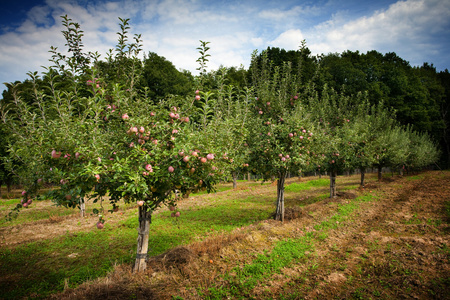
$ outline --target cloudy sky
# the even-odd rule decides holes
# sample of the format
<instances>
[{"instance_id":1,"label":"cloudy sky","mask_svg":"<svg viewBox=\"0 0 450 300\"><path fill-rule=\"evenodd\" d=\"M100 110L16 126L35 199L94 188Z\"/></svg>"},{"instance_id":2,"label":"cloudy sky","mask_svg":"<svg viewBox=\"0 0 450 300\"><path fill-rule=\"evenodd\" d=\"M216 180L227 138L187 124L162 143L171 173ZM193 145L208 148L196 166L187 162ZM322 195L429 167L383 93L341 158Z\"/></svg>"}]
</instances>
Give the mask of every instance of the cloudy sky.
<instances>
[{"instance_id":1,"label":"cloudy sky","mask_svg":"<svg viewBox=\"0 0 450 300\"><path fill-rule=\"evenodd\" d=\"M119 18L130 18L131 34L142 34L144 52L155 52L169 60L179 69L187 69L196 75L199 41L209 41L210 51L209 69L215 70L221 65L225 66L248 67L253 50L260 51L270 46L293 50L298 49L302 40L306 40L307 46L314 54L340 53L346 50L366 52L374 49L382 53L394 52L413 66L421 66L424 62L433 63L439 72L450 67L450 1L446 0L289 0L100 0L43 0L32 1L22 0L18 1L3 1L0 5L0 83L26 79L28 71L42 71L41 66L48 66L50 45L64 51L63 29L60 16L67 14L73 21L79 23L84 33L85 51L97 51L104 57L108 50L116 46ZM1 84L0 92L6 88Z\"/></svg>"}]
</instances>

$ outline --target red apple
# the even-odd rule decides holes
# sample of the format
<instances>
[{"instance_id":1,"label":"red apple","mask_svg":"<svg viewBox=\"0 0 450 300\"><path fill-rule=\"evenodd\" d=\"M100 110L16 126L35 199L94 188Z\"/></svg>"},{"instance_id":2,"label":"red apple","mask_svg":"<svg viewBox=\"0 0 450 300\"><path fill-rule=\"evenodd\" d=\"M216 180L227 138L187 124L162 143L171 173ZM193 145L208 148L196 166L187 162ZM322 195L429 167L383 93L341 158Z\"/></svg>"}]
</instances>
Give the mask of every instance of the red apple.
<instances>
[{"instance_id":1,"label":"red apple","mask_svg":"<svg viewBox=\"0 0 450 300\"><path fill-rule=\"evenodd\" d=\"M137 202L138 206L143 206L144 205L144 201L140 200L138 201Z\"/></svg>"},{"instance_id":2,"label":"red apple","mask_svg":"<svg viewBox=\"0 0 450 300\"><path fill-rule=\"evenodd\" d=\"M184 162L188 162L189 160L189 156L184 156L183 159Z\"/></svg>"},{"instance_id":3,"label":"red apple","mask_svg":"<svg viewBox=\"0 0 450 300\"><path fill-rule=\"evenodd\" d=\"M99 223L98 221L96 225L98 229L103 229L104 228L104 224L103 223L99 221Z\"/></svg>"},{"instance_id":4,"label":"red apple","mask_svg":"<svg viewBox=\"0 0 450 300\"><path fill-rule=\"evenodd\" d=\"M175 213L175 217L180 217L180 212L179 211Z\"/></svg>"},{"instance_id":5,"label":"red apple","mask_svg":"<svg viewBox=\"0 0 450 300\"><path fill-rule=\"evenodd\" d=\"M51 154L52 158L56 159L59 158L60 158L61 154L61 152L59 151L53 150Z\"/></svg>"},{"instance_id":6,"label":"red apple","mask_svg":"<svg viewBox=\"0 0 450 300\"><path fill-rule=\"evenodd\" d=\"M122 115L122 119L124 120L128 120L129 118L128 114L126 113Z\"/></svg>"},{"instance_id":7,"label":"red apple","mask_svg":"<svg viewBox=\"0 0 450 300\"><path fill-rule=\"evenodd\" d=\"M207 158L203 157L201 157L200 160L202 163L206 163L207 162Z\"/></svg>"},{"instance_id":8,"label":"red apple","mask_svg":"<svg viewBox=\"0 0 450 300\"><path fill-rule=\"evenodd\" d=\"M171 173L175 172L174 171L174 167L173 166L169 166L168 168L168 172Z\"/></svg>"},{"instance_id":9,"label":"red apple","mask_svg":"<svg viewBox=\"0 0 450 300\"><path fill-rule=\"evenodd\" d=\"M210 154L212 153L209 154L205 157L209 160L213 160L214 158L214 154Z\"/></svg>"}]
</instances>

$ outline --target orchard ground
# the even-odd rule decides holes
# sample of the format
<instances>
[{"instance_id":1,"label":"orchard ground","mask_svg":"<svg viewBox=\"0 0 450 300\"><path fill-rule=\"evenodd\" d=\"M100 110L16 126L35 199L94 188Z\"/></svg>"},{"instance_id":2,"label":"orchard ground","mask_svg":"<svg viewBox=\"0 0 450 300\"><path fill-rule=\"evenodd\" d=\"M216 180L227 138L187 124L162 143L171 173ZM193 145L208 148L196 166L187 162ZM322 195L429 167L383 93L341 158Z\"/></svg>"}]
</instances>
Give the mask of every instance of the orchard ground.
<instances>
[{"instance_id":1,"label":"orchard ground","mask_svg":"<svg viewBox=\"0 0 450 300\"><path fill-rule=\"evenodd\" d=\"M368 174L366 188L359 188L359 175L339 176L337 180L338 197L334 199L327 198L329 180L325 177L294 178L287 180L286 192L287 220L283 223L271 219L276 198L276 183L239 182L237 190L231 190L231 183L220 185L217 193L192 195L179 203L181 218L171 218L168 208L156 210L151 228L149 268L144 274L132 274L131 269L136 247L137 205L121 205L118 213L105 213L106 221L104 230L95 229L97 217L90 215L82 219L78 211L55 207L48 201L35 201L30 209L25 210L11 223L0 220L1 247L0 252L0 299L40 298L69 299L331 299L401 299L405 298L426 299L447 299L450 294L450 171L431 171L415 175L401 177L388 175L379 183L375 174ZM4 215L17 200L1 199L0 212ZM87 208L88 214L94 205L89 202Z\"/></svg>"}]
</instances>

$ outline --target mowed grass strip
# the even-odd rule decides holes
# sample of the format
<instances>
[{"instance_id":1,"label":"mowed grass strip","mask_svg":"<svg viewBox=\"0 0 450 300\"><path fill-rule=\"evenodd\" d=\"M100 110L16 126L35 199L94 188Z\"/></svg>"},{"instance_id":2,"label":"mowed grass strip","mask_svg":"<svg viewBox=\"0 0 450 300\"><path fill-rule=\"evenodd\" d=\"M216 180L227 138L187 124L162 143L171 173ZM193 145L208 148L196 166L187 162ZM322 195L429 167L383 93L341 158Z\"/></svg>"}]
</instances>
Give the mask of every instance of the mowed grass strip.
<instances>
[{"instance_id":1,"label":"mowed grass strip","mask_svg":"<svg viewBox=\"0 0 450 300\"><path fill-rule=\"evenodd\" d=\"M252 262L241 267L235 267L232 271L222 275L225 285L211 287L206 290L199 289L199 296L208 299L224 299L244 297L251 299L252 290L258 285L269 280L273 274L280 273L282 269L300 263L306 259L315 251L314 247L315 241L322 241L327 235L328 230L344 226L345 222L351 220L353 213L358 210L361 203L372 201L378 197L370 193L357 198L346 204L340 204L337 209L336 213L326 220L319 223L314 226L314 231L308 231L304 228L305 234L297 238L290 238L276 242L272 250L258 255Z\"/></svg>"}]
</instances>

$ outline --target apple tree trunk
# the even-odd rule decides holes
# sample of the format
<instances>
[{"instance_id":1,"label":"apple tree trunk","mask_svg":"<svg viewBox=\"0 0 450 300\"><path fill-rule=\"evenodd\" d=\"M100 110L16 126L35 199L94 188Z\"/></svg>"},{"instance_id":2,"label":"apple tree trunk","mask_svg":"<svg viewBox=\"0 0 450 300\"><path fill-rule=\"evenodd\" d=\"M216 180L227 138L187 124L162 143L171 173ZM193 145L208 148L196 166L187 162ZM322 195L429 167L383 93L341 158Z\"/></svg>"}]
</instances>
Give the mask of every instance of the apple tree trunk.
<instances>
[{"instance_id":1,"label":"apple tree trunk","mask_svg":"<svg viewBox=\"0 0 450 300\"><path fill-rule=\"evenodd\" d=\"M275 220L280 220L278 221L284 222L284 214L285 210L284 203L284 189L285 181L287 173L285 172L280 172L277 184L277 202L276 209Z\"/></svg>"},{"instance_id":2,"label":"apple tree trunk","mask_svg":"<svg viewBox=\"0 0 450 300\"><path fill-rule=\"evenodd\" d=\"M360 186L364 187L365 181L365 168L361 168L360 171L361 175L361 179Z\"/></svg>"},{"instance_id":3,"label":"apple tree trunk","mask_svg":"<svg viewBox=\"0 0 450 300\"><path fill-rule=\"evenodd\" d=\"M233 189L236 189L237 187L237 172L233 171L232 173L233 181Z\"/></svg>"},{"instance_id":4,"label":"apple tree trunk","mask_svg":"<svg viewBox=\"0 0 450 300\"><path fill-rule=\"evenodd\" d=\"M382 166L380 166L382 165L378 166L378 181L381 181L382 179Z\"/></svg>"},{"instance_id":5,"label":"apple tree trunk","mask_svg":"<svg viewBox=\"0 0 450 300\"><path fill-rule=\"evenodd\" d=\"M336 181L337 171L333 170L331 171L330 172L330 198L332 198L336 197Z\"/></svg>"},{"instance_id":6,"label":"apple tree trunk","mask_svg":"<svg viewBox=\"0 0 450 300\"><path fill-rule=\"evenodd\" d=\"M144 205L139 207L139 223L137 244L137 248L135 264L133 270L135 272L142 272L146 270L147 266L147 261L149 234L149 229L151 222L151 212L146 205Z\"/></svg>"},{"instance_id":7,"label":"apple tree trunk","mask_svg":"<svg viewBox=\"0 0 450 300\"><path fill-rule=\"evenodd\" d=\"M80 214L82 218L85 217L85 203L84 198L81 198L80 205Z\"/></svg>"}]
</instances>

